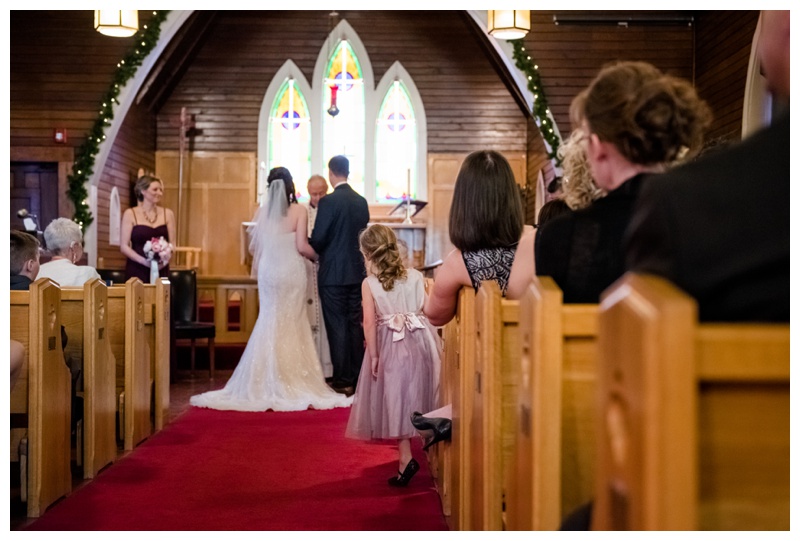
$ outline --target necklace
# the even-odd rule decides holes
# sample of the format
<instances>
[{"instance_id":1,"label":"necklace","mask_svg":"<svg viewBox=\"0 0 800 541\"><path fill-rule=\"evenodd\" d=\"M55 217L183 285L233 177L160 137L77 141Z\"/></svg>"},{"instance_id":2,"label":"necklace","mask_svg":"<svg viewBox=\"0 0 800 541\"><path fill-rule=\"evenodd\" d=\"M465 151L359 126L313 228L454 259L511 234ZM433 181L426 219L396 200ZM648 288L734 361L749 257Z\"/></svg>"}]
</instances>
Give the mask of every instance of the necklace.
<instances>
[{"instance_id":1,"label":"necklace","mask_svg":"<svg viewBox=\"0 0 800 541\"><path fill-rule=\"evenodd\" d=\"M148 223L152 224L156 222L157 218L157 208L153 208L153 215L152 219L148 214L147 211L143 208L142 207L142 212L144 216Z\"/></svg>"}]
</instances>

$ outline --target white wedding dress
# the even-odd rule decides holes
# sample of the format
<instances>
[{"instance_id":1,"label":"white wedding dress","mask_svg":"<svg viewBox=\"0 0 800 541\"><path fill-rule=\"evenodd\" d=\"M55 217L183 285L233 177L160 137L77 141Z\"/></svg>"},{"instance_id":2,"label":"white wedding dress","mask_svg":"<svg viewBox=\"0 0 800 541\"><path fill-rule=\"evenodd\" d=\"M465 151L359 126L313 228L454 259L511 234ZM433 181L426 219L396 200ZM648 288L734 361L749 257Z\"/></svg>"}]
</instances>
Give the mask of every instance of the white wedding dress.
<instances>
[{"instance_id":1,"label":"white wedding dress","mask_svg":"<svg viewBox=\"0 0 800 541\"><path fill-rule=\"evenodd\" d=\"M326 384L316 350L306 312L307 275L304 260L295 247L295 234L281 229L283 221L275 218L286 215L286 202L282 179L271 182L267 203L267 213L261 210L253 237L254 259L258 282L260 311L249 340L235 371L223 389L192 396L189 402L195 406L224 410L253 411L295 411L309 409L327 409L350 406L353 398L335 392ZM283 204L276 204L278 200L283 200Z\"/></svg>"}]
</instances>

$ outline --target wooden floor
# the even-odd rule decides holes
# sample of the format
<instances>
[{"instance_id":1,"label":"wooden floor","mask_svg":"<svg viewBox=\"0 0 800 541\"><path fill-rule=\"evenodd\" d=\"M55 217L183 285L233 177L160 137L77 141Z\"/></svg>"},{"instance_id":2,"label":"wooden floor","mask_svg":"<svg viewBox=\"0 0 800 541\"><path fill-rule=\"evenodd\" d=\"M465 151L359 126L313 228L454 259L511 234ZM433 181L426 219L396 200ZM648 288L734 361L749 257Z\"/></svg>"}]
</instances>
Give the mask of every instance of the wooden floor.
<instances>
[{"instance_id":1,"label":"wooden floor","mask_svg":"<svg viewBox=\"0 0 800 541\"><path fill-rule=\"evenodd\" d=\"M208 372L203 370L197 370L193 376L188 372L180 372L175 383L170 385L170 397L169 420L173 420L183 413L190 407L189 400L193 395L223 387L233 372L232 370L216 370L214 380L208 379ZM12 531L21 529L35 520L25 518L26 510L25 504L19 498L19 467L11 466L11 474L12 484L10 502L10 527ZM80 478L80 472L74 468L73 475L73 491L90 482ZM125 452L120 451L120 457L124 456ZM15 475L17 480L14 484Z\"/></svg>"}]
</instances>

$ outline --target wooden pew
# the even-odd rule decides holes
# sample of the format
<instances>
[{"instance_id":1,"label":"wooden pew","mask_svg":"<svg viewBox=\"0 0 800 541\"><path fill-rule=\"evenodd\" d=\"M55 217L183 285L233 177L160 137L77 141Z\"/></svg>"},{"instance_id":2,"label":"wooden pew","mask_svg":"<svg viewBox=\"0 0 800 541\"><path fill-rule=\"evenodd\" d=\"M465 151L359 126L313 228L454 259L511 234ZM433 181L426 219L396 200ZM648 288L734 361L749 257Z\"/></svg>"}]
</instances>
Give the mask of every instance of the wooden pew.
<instances>
[{"instance_id":1,"label":"wooden pew","mask_svg":"<svg viewBox=\"0 0 800 541\"><path fill-rule=\"evenodd\" d=\"M169 391L170 371L170 284L167 278L160 278L155 285L144 285L145 318L145 327L147 334L147 342L150 353L151 373L153 377L154 415L154 431L161 430L167 422L170 399Z\"/></svg>"},{"instance_id":2,"label":"wooden pew","mask_svg":"<svg viewBox=\"0 0 800 541\"><path fill-rule=\"evenodd\" d=\"M592 528L622 530L758 530L789 529L790 407L790 325L733 323L729 324L698 323L696 302L666 281L652 276L627 274L603 295L600 318L600 412L598 419L598 468Z\"/></svg>"},{"instance_id":3,"label":"wooden pew","mask_svg":"<svg viewBox=\"0 0 800 541\"><path fill-rule=\"evenodd\" d=\"M19 456L21 470L26 475L21 488L23 500L27 499L27 516L38 517L55 501L71 492L72 484L70 457L71 376L63 356L61 340L61 293L57 283L45 277L31 284L30 291L10 291L10 337L25 345L26 357L21 374L10 396L10 409L13 427L16 423L12 419L27 416L27 426L23 445L27 446L26 454L19 453L12 442L11 457ZM20 440L13 434L11 442Z\"/></svg>"},{"instance_id":4,"label":"wooden pew","mask_svg":"<svg viewBox=\"0 0 800 541\"><path fill-rule=\"evenodd\" d=\"M449 504L450 518L450 526L455 530L470 530L471 481L470 458L470 420L472 416L473 402L475 344L475 294L471 288L462 288L459 294L457 314L445 327L444 333L445 337L441 387L444 395L449 397L453 413L451 435L451 442L444 445L444 461L442 486L446 487L443 497L443 508Z\"/></svg>"},{"instance_id":5,"label":"wooden pew","mask_svg":"<svg viewBox=\"0 0 800 541\"><path fill-rule=\"evenodd\" d=\"M442 407L448 404L452 405L455 394L453 390L458 381L448 372L456 370L458 359L457 336L458 332L456 318L454 318L440 330L443 347L441 363L441 370L439 376L439 390L437 407ZM447 517L451 517L452 499L452 447L450 442L444 441L429 448L427 452L427 457L431 473L441 500L443 514Z\"/></svg>"},{"instance_id":6,"label":"wooden pew","mask_svg":"<svg viewBox=\"0 0 800 541\"><path fill-rule=\"evenodd\" d=\"M108 288L108 330L112 353L116 360L116 388L118 403L120 437L123 441L124 450L131 450L152 433L151 415L151 385L152 377L150 356L145 325L145 313L144 286L138 278L131 278L123 287L115 286Z\"/></svg>"},{"instance_id":7,"label":"wooden pew","mask_svg":"<svg viewBox=\"0 0 800 541\"><path fill-rule=\"evenodd\" d=\"M82 288L63 288L61 299L61 317L69 340L64 354L74 362L82 359L82 380L83 414L80 426L77 451L82 463L83 477L87 479L92 478L104 467L116 459L117 451L115 428L116 399L115 392L115 363L110 351L107 320L108 314L107 288L101 279L87 281Z\"/></svg>"},{"instance_id":8,"label":"wooden pew","mask_svg":"<svg viewBox=\"0 0 800 541\"><path fill-rule=\"evenodd\" d=\"M594 487L593 473L596 368L598 325L598 306L589 304L563 304L561 291L550 277L535 277L520 302L520 353L517 376L519 384L515 405L518 421L515 428L513 455L506 497L506 528L510 530L557 530L563 518L580 505L592 499Z\"/></svg>"},{"instance_id":9,"label":"wooden pew","mask_svg":"<svg viewBox=\"0 0 800 541\"><path fill-rule=\"evenodd\" d=\"M469 438L471 481L468 530L503 530L503 500L510 468L516 422L517 366L519 362L519 303L502 298L499 286L493 281L482 282L477 294L475 304L474 383L470 392L473 398Z\"/></svg>"}]
</instances>

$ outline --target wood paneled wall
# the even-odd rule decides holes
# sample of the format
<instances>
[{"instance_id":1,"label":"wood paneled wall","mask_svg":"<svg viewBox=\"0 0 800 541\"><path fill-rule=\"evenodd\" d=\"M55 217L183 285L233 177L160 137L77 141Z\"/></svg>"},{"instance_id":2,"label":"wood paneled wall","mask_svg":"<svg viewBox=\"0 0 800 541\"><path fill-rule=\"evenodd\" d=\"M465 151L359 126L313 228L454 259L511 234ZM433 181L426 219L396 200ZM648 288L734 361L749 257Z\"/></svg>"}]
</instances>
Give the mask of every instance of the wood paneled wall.
<instances>
[{"instance_id":1,"label":"wood paneled wall","mask_svg":"<svg viewBox=\"0 0 800 541\"><path fill-rule=\"evenodd\" d=\"M101 35L93 29L93 10L57 11L23 11L11 10L10 15L10 111L9 122L11 146L64 147L53 142L54 128L66 128L68 132L67 146L77 149L84 142L87 133L97 118L103 95L109 89L117 64L133 44L133 38L117 38ZM150 11L139 11L140 24L146 24Z\"/></svg>"},{"instance_id":2,"label":"wood paneled wall","mask_svg":"<svg viewBox=\"0 0 800 541\"><path fill-rule=\"evenodd\" d=\"M599 25L554 24L553 15L564 12L531 10L531 31L524 39L526 49L539 67L539 71L551 111L563 138L567 137L571 131L569 107L574 97L589 84L604 64L628 60L645 61L670 74L693 80L693 55L694 27L686 25L655 25L622 27L613 24ZM619 14L621 18L645 12L569 11L569 15L602 15ZM679 13L674 11L668 14L675 15Z\"/></svg>"},{"instance_id":3,"label":"wood paneled wall","mask_svg":"<svg viewBox=\"0 0 800 541\"><path fill-rule=\"evenodd\" d=\"M540 132L532 117L528 122L528 137L526 183L524 187L525 223L532 225L538 222L537 209L546 201L536 202L537 183L540 171L546 186L556 175L556 171L552 161L548 158L545 144Z\"/></svg>"},{"instance_id":4,"label":"wood paneled wall","mask_svg":"<svg viewBox=\"0 0 800 541\"><path fill-rule=\"evenodd\" d=\"M759 11L712 11L699 13L696 20L696 85L699 93L712 107L714 114L714 123L708 133L708 139L741 140L742 112L747 72L754 33L758 22Z\"/></svg>"},{"instance_id":5,"label":"wood paneled wall","mask_svg":"<svg viewBox=\"0 0 800 541\"><path fill-rule=\"evenodd\" d=\"M170 179L165 185L163 204L172 209L176 217L178 230L175 245L201 247L199 274L215 276L248 276L249 268L241 263L242 222L250 221L254 215L256 207L255 173L256 169L254 153L239 152L193 152L185 160L185 176L179 214L178 185L179 156L177 152L159 150L156 154L156 172L162 179Z\"/></svg>"},{"instance_id":6,"label":"wood paneled wall","mask_svg":"<svg viewBox=\"0 0 800 541\"><path fill-rule=\"evenodd\" d=\"M109 205L112 189L117 188L120 200L120 217L126 209L137 204L132 192L132 184L136 179L139 168L155 172L155 117L142 107L133 104L121 127L102 173L97 192L97 212L95 216L95 225L97 229L98 249L98 257L103 258L103 268L122 268L125 264L125 258L121 253L118 246L109 244L109 232L110 226Z\"/></svg>"},{"instance_id":7,"label":"wood paneled wall","mask_svg":"<svg viewBox=\"0 0 800 541\"><path fill-rule=\"evenodd\" d=\"M526 119L468 30L465 13L456 11L427 12L417 11L343 11L339 14L357 31L369 55L377 83L393 62L400 61L417 84L426 111L429 153L461 153L481 149L492 149L504 152L526 152ZM220 12L208 39L158 115L158 149L175 150L178 144L178 130L170 124L184 106L194 117L197 126L190 143L193 150L254 152L257 148L258 114L267 88L273 76L287 59L292 59L309 81L312 77L316 58L329 32L329 11L286 11Z\"/></svg>"},{"instance_id":8,"label":"wood paneled wall","mask_svg":"<svg viewBox=\"0 0 800 541\"><path fill-rule=\"evenodd\" d=\"M532 30L525 39L526 48L537 63L550 107L563 138L570 133L569 105L576 94L586 87L604 64L624 60L639 60L649 62L669 74L685 78L695 84L701 97L707 101L714 112L714 122L708 133L708 138L740 138L742 105L751 44L758 18L759 11L679 11L660 12L666 16L694 17L693 25L656 24L620 26L612 25L596 25L554 24L553 15L566 12L532 10ZM631 11L625 12L599 11L571 11L570 15L608 15L616 13L622 19L639 15L654 16L659 12Z\"/></svg>"}]
</instances>

